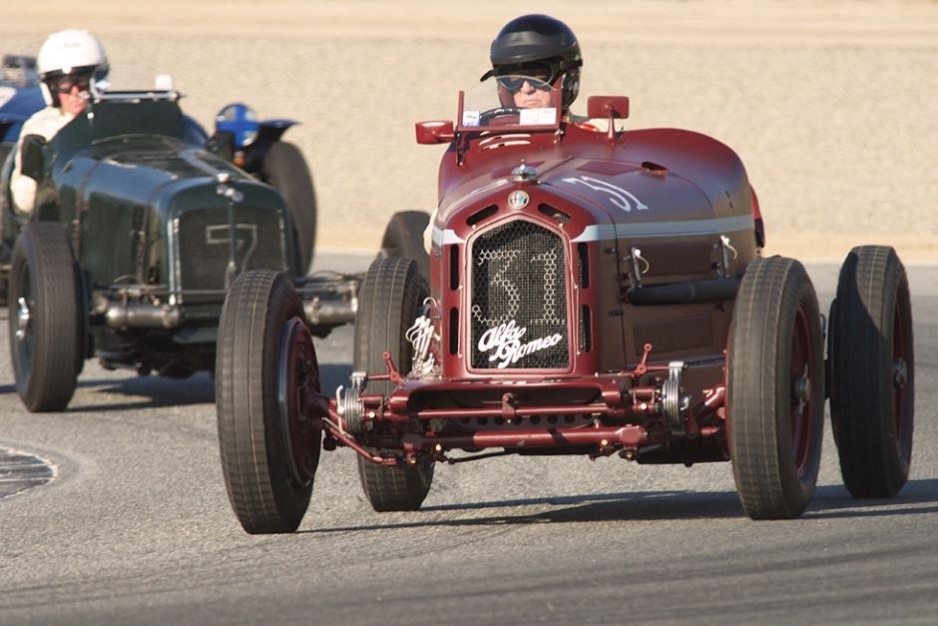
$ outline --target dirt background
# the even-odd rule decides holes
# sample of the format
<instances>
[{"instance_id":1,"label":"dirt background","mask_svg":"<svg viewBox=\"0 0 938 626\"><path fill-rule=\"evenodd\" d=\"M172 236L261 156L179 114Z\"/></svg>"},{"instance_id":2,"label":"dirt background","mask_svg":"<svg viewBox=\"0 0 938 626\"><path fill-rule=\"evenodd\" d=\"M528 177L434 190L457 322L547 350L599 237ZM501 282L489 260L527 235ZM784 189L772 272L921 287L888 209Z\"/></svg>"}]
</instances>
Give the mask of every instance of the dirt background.
<instances>
[{"instance_id":1,"label":"dirt background","mask_svg":"<svg viewBox=\"0 0 938 626\"><path fill-rule=\"evenodd\" d=\"M34 2L4 2L0 51L35 54L47 33L66 27L88 28L100 36L108 52L114 88L150 86L155 73L170 73L185 96L183 109L210 128L215 112L230 101L244 100L263 117L301 120L285 137L301 146L311 167L319 199L319 247L325 249L376 248L388 216L401 209L431 209L436 200L436 171L442 148L416 145L413 125L417 120L455 118L456 92L473 84L487 67L489 41L509 18L537 10L565 20L577 33L585 58L581 93L631 96L631 127L682 126L707 133L729 144L742 156L760 199L768 230L768 252L814 259L840 259L857 243L895 244L906 261L938 261L938 1L839 0L835 1L597 0L524 2L519 0L477 0L470 2L351 0L161 0L152 2L43 0ZM573 108L583 113L585 96Z\"/></svg>"}]
</instances>

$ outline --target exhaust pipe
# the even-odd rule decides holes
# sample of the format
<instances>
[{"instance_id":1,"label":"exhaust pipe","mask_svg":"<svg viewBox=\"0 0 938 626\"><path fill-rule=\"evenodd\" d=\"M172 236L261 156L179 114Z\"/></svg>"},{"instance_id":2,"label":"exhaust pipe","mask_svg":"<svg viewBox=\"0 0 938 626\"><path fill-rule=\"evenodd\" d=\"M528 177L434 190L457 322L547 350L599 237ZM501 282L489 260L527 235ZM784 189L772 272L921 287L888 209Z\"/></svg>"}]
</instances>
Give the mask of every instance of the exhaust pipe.
<instances>
[{"instance_id":1,"label":"exhaust pipe","mask_svg":"<svg viewBox=\"0 0 938 626\"><path fill-rule=\"evenodd\" d=\"M109 302L104 315L106 323L110 328L121 329L132 327L146 327L172 329L178 327L182 320L181 310L177 307L166 304L158 305L135 302L121 303Z\"/></svg>"}]
</instances>

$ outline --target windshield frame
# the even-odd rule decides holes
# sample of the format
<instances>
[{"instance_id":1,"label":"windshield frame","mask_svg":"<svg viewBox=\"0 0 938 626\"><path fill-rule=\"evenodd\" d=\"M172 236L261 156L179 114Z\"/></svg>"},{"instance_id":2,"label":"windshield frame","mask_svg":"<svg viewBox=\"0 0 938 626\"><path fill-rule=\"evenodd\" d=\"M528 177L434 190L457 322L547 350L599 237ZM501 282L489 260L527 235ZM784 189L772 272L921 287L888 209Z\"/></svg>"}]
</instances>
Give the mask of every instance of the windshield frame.
<instances>
[{"instance_id":1,"label":"windshield frame","mask_svg":"<svg viewBox=\"0 0 938 626\"><path fill-rule=\"evenodd\" d=\"M559 129L563 121L562 94L560 90L548 86L551 96L552 107L534 108L520 108L521 111L540 112L530 114L534 117L540 115L545 117L550 115L549 111L553 110L553 120L548 123L520 123L520 115L517 123L506 123L490 125L485 125L466 123L467 119L472 119L474 113L480 117L485 113L502 109L507 110L514 107L495 107L488 109L467 109L467 92L478 90L491 89L493 100L498 97L497 93L500 88L497 81L498 77L493 76L475 85L471 89L459 91L456 131L460 133L502 133L519 131L530 132L554 132Z\"/></svg>"}]
</instances>

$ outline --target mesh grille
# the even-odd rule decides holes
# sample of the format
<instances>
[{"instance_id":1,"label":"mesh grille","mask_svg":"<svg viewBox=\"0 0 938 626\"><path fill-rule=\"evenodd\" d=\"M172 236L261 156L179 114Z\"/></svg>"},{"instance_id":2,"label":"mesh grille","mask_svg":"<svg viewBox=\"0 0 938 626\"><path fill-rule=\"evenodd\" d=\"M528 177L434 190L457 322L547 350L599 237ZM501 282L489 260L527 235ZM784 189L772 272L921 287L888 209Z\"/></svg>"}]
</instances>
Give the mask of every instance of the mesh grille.
<instances>
[{"instance_id":1,"label":"mesh grille","mask_svg":"<svg viewBox=\"0 0 938 626\"><path fill-rule=\"evenodd\" d=\"M555 369L569 367L569 345L567 329L566 285L563 243L560 237L533 223L518 220L489 230L477 238L472 246L471 341L471 363L473 368L496 368Z\"/></svg>"},{"instance_id":2,"label":"mesh grille","mask_svg":"<svg viewBox=\"0 0 938 626\"><path fill-rule=\"evenodd\" d=\"M227 211L219 208L187 210L179 217L178 232L178 251L180 287L184 290L225 289L225 279L229 250L229 231ZM239 206L234 213L237 233L236 260L240 272L263 268L286 271L287 267L284 249L283 223L280 214L275 211ZM217 296L188 294L184 298L189 303L210 300L218 300Z\"/></svg>"}]
</instances>

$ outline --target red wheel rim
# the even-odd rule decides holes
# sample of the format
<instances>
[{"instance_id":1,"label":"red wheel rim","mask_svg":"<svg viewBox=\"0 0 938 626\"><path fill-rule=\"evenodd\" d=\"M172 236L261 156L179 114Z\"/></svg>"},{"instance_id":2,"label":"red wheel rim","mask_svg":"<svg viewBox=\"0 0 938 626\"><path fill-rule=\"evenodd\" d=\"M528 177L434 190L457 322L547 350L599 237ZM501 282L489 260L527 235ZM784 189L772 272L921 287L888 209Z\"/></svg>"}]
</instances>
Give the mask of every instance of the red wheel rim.
<instances>
[{"instance_id":1,"label":"red wheel rim","mask_svg":"<svg viewBox=\"0 0 938 626\"><path fill-rule=\"evenodd\" d=\"M301 485L308 485L313 479L318 462L319 454L318 428L315 419L307 410L306 399L310 391L320 392L319 371L311 336L305 324L299 318L295 317L286 322L282 331L278 383L278 397L280 408L281 428L287 460L294 479Z\"/></svg>"},{"instance_id":2,"label":"red wheel rim","mask_svg":"<svg viewBox=\"0 0 938 626\"><path fill-rule=\"evenodd\" d=\"M911 455L911 440L912 420L909 414L911 407L911 396L913 389L910 336L908 325L910 319L900 290L897 295L897 300L894 312L892 343L892 365L896 438L900 462L907 468L909 464Z\"/></svg>"},{"instance_id":3,"label":"red wheel rim","mask_svg":"<svg viewBox=\"0 0 938 626\"><path fill-rule=\"evenodd\" d=\"M813 425L812 386L816 376L814 352L815 348L810 325L803 309L799 307L796 314L792 336L792 348L790 372L791 388L791 429L793 458L800 478L804 478L810 462L813 443Z\"/></svg>"}]
</instances>

